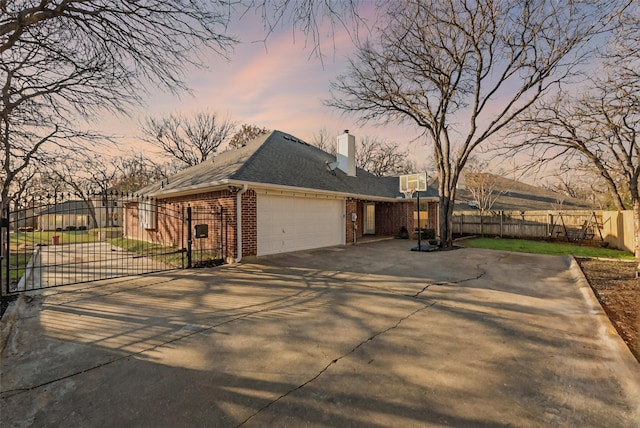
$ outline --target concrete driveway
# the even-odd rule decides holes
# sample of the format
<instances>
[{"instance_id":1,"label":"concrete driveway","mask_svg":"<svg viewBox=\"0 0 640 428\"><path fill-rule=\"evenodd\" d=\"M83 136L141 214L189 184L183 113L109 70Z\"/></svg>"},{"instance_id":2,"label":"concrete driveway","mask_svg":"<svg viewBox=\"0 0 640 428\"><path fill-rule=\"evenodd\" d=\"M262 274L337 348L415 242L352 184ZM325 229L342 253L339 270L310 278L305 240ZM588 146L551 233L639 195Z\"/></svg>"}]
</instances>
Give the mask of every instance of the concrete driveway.
<instances>
[{"instance_id":1,"label":"concrete driveway","mask_svg":"<svg viewBox=\"0 0 640 428\"><path fill-rule=\"evenodd\" d=\"M59 245L43 246L37 246L32 255L25 274L18 284L15 284L11 291L24 291L70 284L100 280L106 278L122 277L126 275L138 275L148 272L168 270L173 268L154 257L142 256L132 251L126 251L107 242L101 241L99 242L75 243Z\"/></svg>"},{"instance_id":2,"label":"concrete driveway","mask_svg":"<svg viewBox=\"0 0 640 428\"><path fill-rule=\"evenodd\" d=\"M610 325L575 263L569 258L467 249L429 253L410 252L411 241L394 240L260 258L209 270L182 271L62 287L28 294L2 318L3 336L0 416L3 426L135 427L390 426L526 426L640 427L640 367Z\"/></svg>"}]
</instances>

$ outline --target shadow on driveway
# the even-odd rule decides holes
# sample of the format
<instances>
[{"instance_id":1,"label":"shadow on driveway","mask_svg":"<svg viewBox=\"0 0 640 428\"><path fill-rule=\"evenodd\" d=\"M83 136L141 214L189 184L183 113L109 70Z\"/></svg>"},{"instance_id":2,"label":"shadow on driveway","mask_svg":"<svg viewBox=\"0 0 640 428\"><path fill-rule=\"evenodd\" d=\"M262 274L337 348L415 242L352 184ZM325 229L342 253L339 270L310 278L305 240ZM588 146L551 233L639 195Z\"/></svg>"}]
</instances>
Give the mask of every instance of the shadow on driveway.
<instances>
[{"instance_id":1,"label":"shadow on driveway","mask_svg":"<svg viewBox=\"0 0 640 428\"><path fill-rule=\"evenodd\" d=\"M4 331L9 331L2 352L1 414L4 426L340 426L596 426L625 427L638 426L640 403L638 365L606 319L570 258L520 254L472 249L428 253L410 252L412 242L395 240L348 247L338 247L246 260L240 265L193 271L180 271L63 287L22 296L12 315L2 320Z\"/></svg>"}]
</instances>

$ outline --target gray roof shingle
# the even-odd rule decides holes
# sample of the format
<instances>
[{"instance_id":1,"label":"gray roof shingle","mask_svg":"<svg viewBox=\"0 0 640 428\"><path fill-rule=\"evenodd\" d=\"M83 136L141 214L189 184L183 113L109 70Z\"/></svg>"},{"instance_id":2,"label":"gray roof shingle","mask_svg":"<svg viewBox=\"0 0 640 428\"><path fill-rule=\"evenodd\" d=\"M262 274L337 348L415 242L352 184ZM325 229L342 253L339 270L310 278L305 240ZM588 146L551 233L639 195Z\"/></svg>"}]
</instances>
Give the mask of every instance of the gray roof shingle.
<instances>
[{"instance_id":1,"label":"gray roof shingle","mask_svg":"<svg viewBox=\"0 0 640 428\"><path fill-rule=\"evenodd\" d=\"M496 182L495 192L499 193L491 209L495 211L503 210L508 211L536 211L541 210L564 209L571 210L596 209L598 208L588 201L568 197L551 190L495 175ZM469 211L474 209L468 203L475 200L472 194L466 187L462 187L456 190L456 198L454 210L459 211Z\"/></svg>"},{"instance_id":2,"label":"gray roof shingle","mask_svg":"<svg viewBox=\"0 0 640 428\"><path fill-rule=\"evenodd\" d=\"M91 214L91 210L89 207L87 202L80 200L71 200L57 203L53 205L47 207L36 213L36 215L57 214L87 215Z\"/></svg>"},{"instance_id":3,"label":"gray roof shingle","mask_svg":"<svg viewBox=\"0 0 640 428\"><path fill-rule=\"evenodd\" d=\"M240 148L226 151L193 167L184 170L162 182L155 183L142 189L140 193L160 197L178 193L198 192L196 190L236 181L303 188L363 196L383 198L396 198L402 196L398 188L398 177L378 177L358 167L356 177L350 177L337 168L333 173L327 167L327 163L336 161L334 156L295 137L279 131L273 131L252 141Z\"/></svg>"}]
</instances>

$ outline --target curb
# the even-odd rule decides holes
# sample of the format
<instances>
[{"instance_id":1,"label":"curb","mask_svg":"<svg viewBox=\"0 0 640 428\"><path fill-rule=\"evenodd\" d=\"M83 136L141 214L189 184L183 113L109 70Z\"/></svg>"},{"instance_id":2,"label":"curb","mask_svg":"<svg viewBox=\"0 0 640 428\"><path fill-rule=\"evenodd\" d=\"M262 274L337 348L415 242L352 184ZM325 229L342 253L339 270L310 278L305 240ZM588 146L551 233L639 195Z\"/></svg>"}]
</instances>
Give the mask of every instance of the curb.
<instances>
[{"instance_id":1,"label":"curb","mask_svg":"<svg viewBox=\"0 0 640 428\"><path fill-rule=\"evenodd\" d=\"M25 302L25 294L21 293L16 300L10 302L0 321L0 356L4 355L5 349L13 333L15 324L19 318L19 314Z\"/></svg>"},{"instance_id":2,"label":"curb","mask_svg":"<svg viewBox=\"0 0 640 428\"><path fill-rule=\"evenodd\" d=\"M628 392L629 397L637 397L637 402L633 411L635 416L640 420L640 364L628 347L605 312L580 267L574 256L569 256L570 260L570 269L573 271L576 278L576 284L583 297L590 309L591 314L596 320L599 326L598 334L609 347L618 357L620 363L620 367L624 368L621 387Z\"/></svg>"}]
</instances>

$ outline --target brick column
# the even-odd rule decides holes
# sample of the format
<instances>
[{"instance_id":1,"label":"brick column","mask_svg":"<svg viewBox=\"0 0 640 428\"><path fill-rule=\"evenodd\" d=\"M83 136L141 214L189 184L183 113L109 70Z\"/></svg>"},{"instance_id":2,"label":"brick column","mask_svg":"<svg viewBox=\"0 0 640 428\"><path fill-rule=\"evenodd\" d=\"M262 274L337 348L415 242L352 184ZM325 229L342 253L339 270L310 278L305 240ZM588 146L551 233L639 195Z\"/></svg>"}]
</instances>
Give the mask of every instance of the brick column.
<instances>
[{"instance_id":1,"label":"brick column","mask_svg":"<svg viewBox=\"0 0 640 428\"><path fill-rule=\"evenodd\" d=\"M354 231L353 227L354 223L352 222L351 217L352 213L354 213L360 217L360 213L358 211L358 200L348 199L347 198L345 206L345 235L346 239L345 240L346 244L354 244ZM360 223L357 220L356 224Z\"/></svg>"}]
</instances>

